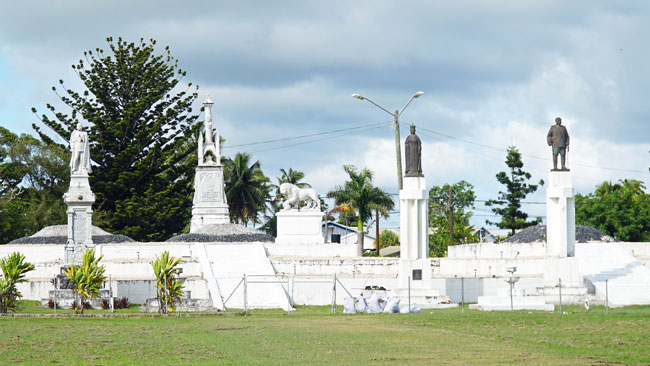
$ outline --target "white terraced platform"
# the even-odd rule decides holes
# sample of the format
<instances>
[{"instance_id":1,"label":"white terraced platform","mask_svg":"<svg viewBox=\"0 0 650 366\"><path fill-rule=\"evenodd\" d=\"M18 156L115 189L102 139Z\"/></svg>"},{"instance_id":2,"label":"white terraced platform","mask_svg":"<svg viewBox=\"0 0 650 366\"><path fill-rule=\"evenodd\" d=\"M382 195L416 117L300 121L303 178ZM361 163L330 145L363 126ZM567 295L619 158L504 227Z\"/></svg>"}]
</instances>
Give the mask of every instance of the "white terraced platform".
<instances>
[{"instance_id":1,"label":"white terraced platform","mask_svg":"<svg viewBox=\"0 0 650 366\"><path fill-rule=\"evenodd\" d=\"M640 261L634 257L631 253L618 243L590 243L576 245L576 256L578 260L580 273L584 278L591 291L595 291L596 298L601 302L605 300L606 290L608 293L609 305L614 307L641 304L650 304L650 270Z\"/></svg>"},{"instance_id":2,"label":"white terraced platform","mask_svg":"<svg viewBox=\"0 0 650 366\"><path fill-rule=\"evenodd\" d=\"M250 244L226 245L203 245L206 254L202 264L204 269L203 275L207 279L210 295L214 302L215 295L221 297L227 308L244 308L244 296L242 278L245 273L247 277L247 292L246 299L248 307L255 308L281 308L288 311L291 305L283 284L272 282L277 280L275 271L267 255L263 244L258 243ZM209 263L204 262L209 258ZM212 293L216 290L218 294Z\"/></svg>"}]
</instances>

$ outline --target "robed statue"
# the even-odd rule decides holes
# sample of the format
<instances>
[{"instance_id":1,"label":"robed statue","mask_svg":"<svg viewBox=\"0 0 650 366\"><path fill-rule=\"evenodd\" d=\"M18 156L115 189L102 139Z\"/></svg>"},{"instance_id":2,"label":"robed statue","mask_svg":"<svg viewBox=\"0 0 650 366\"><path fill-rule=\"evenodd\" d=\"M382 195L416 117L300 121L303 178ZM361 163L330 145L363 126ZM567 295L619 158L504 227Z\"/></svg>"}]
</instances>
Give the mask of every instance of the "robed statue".
<instances>
[{"instance_id":1,"label":"robed statue","mask_svg":"<svg viewBox=\"0 0 650 366\"><path fill-rule=\"evenodd\" d=\"M561 124L562 122L560 116L555 119L556 124L551 127L547 135L547 144L552 147L553 163L553 170L558 171L557 165L558 155L561 157L561 169L559 170L566 171L570 170L566 166L566 153L569 147L569 143L570 141L568 132L565 126Z\"/></svg>"},{"instance_id":2,"label":"robed statue","mask_svg":"<svg viewBox=\"0 0 650 366\"><path fill-rule=\"evenodd\" d=\"M212 123L211 107L214 103L210 99L208 94L203 104L205 112L205 130L199 134L198 143L198 165L202 166L207 165L221 165L220 149L219 142L219 135L217 132L213 132Z\"/></svg>"},{"instance_id":3,"label":"robed statue","mask_svg":"<svg viewBox=\"0 0 650 366\"><path fill-rule=\"evenodd\" d=\"M415 133L415 125L410 125L410 134L407 138L405 142L405 177L423 177L422 171L421 158L421 141Z\"/></svg>"},{"instance_id":4,"label":"robed statue","mask_svg":"<svg viewBox=\"0 0 650 366\"><path fill-rule=\"evenodd\" d=\"M86 174L91 173L91 169L89 149L89 145L88 134L82 130L81 122L79 122L70 137L71 159L70 164L71 174L80 173L84 173Z\"/></svg>"}]
</instances>

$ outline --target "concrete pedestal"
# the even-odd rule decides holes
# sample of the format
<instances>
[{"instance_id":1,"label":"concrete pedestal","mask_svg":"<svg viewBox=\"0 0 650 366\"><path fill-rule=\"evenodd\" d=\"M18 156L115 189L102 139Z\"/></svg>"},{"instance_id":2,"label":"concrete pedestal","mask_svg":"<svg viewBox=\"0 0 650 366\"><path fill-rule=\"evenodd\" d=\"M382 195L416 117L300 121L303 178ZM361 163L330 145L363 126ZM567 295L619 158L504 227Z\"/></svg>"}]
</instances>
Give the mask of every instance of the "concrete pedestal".
<instances>
[{"instance_id":1,"label":"concrete pedestal","mask_svg":"<svg viewBox=\"0 0 650 366\"><path fill-rule=\"evenodd\" d=\"M400 272L399 274L401 288L407 288L411 278L411 288L430 288L431 276L431 265L428 256L428 209L427 205L428 193L426 189L426 182L424 177L404 177L403 182L403 189L399 191L400 203Z\"/></svg>"},{"instance_id":2,"label":"concrete pedestal","mask_svg":"<svg viewBox=\"0 0 650 366\"><path fill-rule=\"evenodd\" d=\"M301 211L295 210L288 210L276 213L277 221L277 234L276 243L289 244L324 244L324 238L321 227L322 220L324 213L320 211L312 210L305 210Z\"/></svg>"},{"instance_id":3,"label":"concrete pedestal","mask_svg":"<svg viewBox=\"0 0 650 366\"><path fill-rule=\"evenodd\" d=\"M192 214L190 229L191 234L198 231L201 227L217 224L226 224L230 222L227 201L224 188L223 166L217 165L197 166L195 173L195 180L194 184L195 190L193 201Z\"/></svg>"},{"instance_id":4,"label":"concrete pedestal","mask_svg":"<svg viewBox=\"0 0 650 366\"><path fill-rule=\"evenodd\" d=\"M83 251L88 248L94 248L92 237L92 205L95 201L95 196L92 192L89 185L88 176L86 173L72 173L68 192L64 194L64 201L68 207L67 211L68 225L68 238L65 247L65 265L81 264L83 256Z\"/></svg>"},{"instance_id":5,"label":"concrete pedestal","mask_svg":"<svg viewBox=\"0 0 650 366\"><path fill-rule=\"evenodd\" d=\"M551 171L549 175L547 191L546 208L547 206L547 234L546 257L571 257L575 256L575 208L574 197L571 172L567 171Z\"/></svg>"}]
</instances>

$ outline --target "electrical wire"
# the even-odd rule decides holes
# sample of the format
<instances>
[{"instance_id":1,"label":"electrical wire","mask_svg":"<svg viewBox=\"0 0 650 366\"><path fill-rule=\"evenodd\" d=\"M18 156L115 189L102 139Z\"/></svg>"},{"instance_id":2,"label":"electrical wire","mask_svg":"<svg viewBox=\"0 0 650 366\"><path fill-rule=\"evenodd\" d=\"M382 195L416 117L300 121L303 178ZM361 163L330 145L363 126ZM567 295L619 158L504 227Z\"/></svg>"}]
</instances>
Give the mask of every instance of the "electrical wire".
<instances>
[{"instance_id":1,"label":"electrical wire","mask_svg":"<svg viewBox=\"0 0 650 366\"><path fill-rule=\"evenodd\" d=\"M256 145L269 143L285 141L310 137L340 132L367 128L368 127L373 127L384 126L391 122L385 121L387 122L376 123L346 128L328 131L326 131L296 136L283 138L270 140L261 141L234 145L226 145L222 146L222 149ZM295 146L294 144L290 146Z\"/></svg>"}]
</instances>

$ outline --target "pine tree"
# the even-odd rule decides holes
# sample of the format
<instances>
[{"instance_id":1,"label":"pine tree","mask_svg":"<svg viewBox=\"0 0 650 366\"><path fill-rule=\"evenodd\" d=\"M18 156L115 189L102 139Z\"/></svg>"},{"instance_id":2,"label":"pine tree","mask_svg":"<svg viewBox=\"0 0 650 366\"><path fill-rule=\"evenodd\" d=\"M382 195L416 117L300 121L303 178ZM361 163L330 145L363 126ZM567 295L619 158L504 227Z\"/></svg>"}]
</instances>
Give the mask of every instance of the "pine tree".
<instances>
[{"instance_id":1,"label":"pine tree","mask_svg":"<svg viewBox=\"0 0 650 366\"><path fill-rule=\"evenodd\" d=\"M487 224L493 224L502 229L507 229L511 230L509 235L514 235L516 229L521 229L541 223L541 218L539 217L532 221L527 221L528 215L524 212L520 210L521 206L521 202L528 194L533 193L537 190L538 186L526 183L531 177L530 173L523 171L523 163L521 159L521 154L515 146L510 146L507 151L506 160L506 164L510 169L510 175L502 171L496 175L497 180L506 187L506 191L500 191L498 199L494 200L489 200L484 204L487 206L504 206L492 208L493 212L501 217L501 222L493 222L486 220Z\"/></svg>"},{"instance_id":2,"label":"pine tree","mask_svg":"<svg viewBox=\"0 0 650 366\"><path fill-rule=\"evenodd\" d=\"M139 240L163 240L182 230L190 217L192 186L195 162L196 141L194 137L200 129L200 124L194 124L199 115L192 115L191 105L197 97L197 92L190 93L191 83L182 91L179 84L186 72L178 68L178 60L172 57L167 46L163 54L157 54L154 49L156 41L128 43L120 38L115 43L112 38L107 38L110 51L105 53L102 49L84 52L85 59L72 66L85 88L81 93L67 88L61 79L59 87L52 88L61 101L70 109L69 114L60 112L48 102L47 107L53 117L44 114L39 118L66 142L80 117L90 122L88 129L93 172L90 176L90 184L97 198L94 208L103 226L110 231L130 236ZM41 138L48 138L35 127Z\"/></svg>"}]
</instances>

